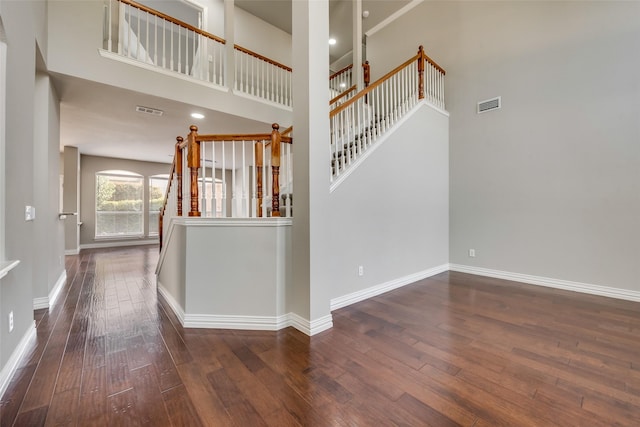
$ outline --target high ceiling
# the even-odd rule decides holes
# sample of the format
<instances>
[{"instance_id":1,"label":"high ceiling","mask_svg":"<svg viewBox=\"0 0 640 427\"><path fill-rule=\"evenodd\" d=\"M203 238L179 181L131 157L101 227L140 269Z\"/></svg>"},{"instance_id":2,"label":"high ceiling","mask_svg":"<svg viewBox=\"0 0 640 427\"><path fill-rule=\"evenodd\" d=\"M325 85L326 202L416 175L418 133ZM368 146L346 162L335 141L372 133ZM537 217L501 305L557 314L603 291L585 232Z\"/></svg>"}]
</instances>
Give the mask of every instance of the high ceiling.
<instances>
[{"instance_id":1,"label":"high ceiling","mask_svg":"<svg viewBox=\"0 0 640 427\"><path fill-rule=\"evenodd\" d=\"M237 133L239 129L250 134L264 132L267 124L216 111L204 110L200 107L67 76L52 75L61 103L61 149L66 145L78 147L82 154L170 163L174 149L175 137L179 134L186 136L190 124L195 123L190 114L196 111L204 113L208 120L216 123L217 133ZM330 35L338 40L337 44L331 47L332 62L352 50L352 0L330 0ZM292 0L236 0L236 5L291 34L291 12ZM363 10L369 10L369 17L363 21L363 31L367 31L410 2L410 0L363 0ZM162 118L135 112L136 106L153 107L164 111Z\"/></svg>"},{"instance_id":2,"label":"high ceiling","mask_svg":"<svg viewBox=\"0 0 640 427\"><path fill-rule=\"evenodd\" d=\"M336 39L338 43L330 48L330 62L334 62L352 50L352 8L353 0L330 0L329 6L330 24L330 36ZM237 6L290 34L292 33L292 0L234 0ZM362 24L365 33L411 2L413 0L362 0L362 11L368 11L368 17L363 19Z\"/></svg>"}]
</instances>

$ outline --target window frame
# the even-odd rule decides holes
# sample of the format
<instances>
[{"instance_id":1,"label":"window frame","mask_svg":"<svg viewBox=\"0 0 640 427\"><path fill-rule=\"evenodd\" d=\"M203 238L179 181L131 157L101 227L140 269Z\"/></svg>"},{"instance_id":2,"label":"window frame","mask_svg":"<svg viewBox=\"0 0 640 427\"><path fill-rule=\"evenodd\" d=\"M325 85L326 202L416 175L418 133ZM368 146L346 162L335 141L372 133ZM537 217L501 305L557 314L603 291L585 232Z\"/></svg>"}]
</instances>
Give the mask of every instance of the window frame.
<instances>
[{"instance_id":1,"label":"window frame","mask_svg":"<svg viewBox=\"0 0 640 427\"><path fill-rule=\"evenodd\" d=\"M145 216L145 177L142 175L134 172L122 170L103 170L95 173L95 184L94 189L95 193L94 202L94 240L115 240L138 239L145 237L145 227L146 223ZM99 229L98 224L98 218L99 214L98 205L98 194L99 176L106 176L126 178L135 178L140 181L141 195L139 202L141 207L140 211L140 232L120 234L98 234ZM138 212L136 211L122 211L125 212ZM110 212L108 211L99 211L102 212Z\"/></svg>"}]
</instances>

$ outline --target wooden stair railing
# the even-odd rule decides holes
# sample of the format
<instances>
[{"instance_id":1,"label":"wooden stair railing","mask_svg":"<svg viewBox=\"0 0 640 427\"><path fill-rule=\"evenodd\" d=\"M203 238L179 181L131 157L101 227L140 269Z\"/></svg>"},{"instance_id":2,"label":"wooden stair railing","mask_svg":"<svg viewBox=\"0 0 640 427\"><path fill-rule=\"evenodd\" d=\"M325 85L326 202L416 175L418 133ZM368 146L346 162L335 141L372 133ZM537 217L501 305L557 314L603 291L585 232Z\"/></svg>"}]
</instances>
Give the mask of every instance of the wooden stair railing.
<instances>
[{"instance_id":1,"label":"wooden stair railing","mask_svg":"<svg viewBox=\"0 0 640 427\"><path fill-rule=\"evenodd\" d=\"M292 131L292 126L281 133L278 124L274 122L271 133L257 134L198 134L198 127L194 125L190 126L190 131L186 139L178 136L175 146L175 153L164 201L159 218L159 231L161 248L163 238L164 218L168 213L170 204L176 204L171 213L179 217L183 215L183 184L186 174L189 180L189 200L187 216L192 217L198 217L202 216L199 204L201 196L199 186L203 158L202 153L202 144L209 142L213 144L217 143L242 142L240 143L252 142L254 147L256 198L256 207L255 216L263 217L265 213L263 203L265 198L264 175L265 165L271 167L271 191L268 196L271 200L271 216L276 217L280 216L280 171L282 155L282 144L293 144L293 138L289 135ZM264 157L267 147L270 154L268 161ZM290 179L290 164L288 174ZM189 171L187 175L184 166ZM285 159L290 163L290 158Z\"/></svg>"},{"instance_id":2,"label":"wooden stair railing","mask_svg":"<svg viewBox=\"0 0 640 427\"><path fill-rule=\"evenodd\" d=\"M337 92L341 92L329 101L329 105L334 105L340 101L347 99L357 91L357 84L352 84L353 77L352 76L352 72L353 64L351 64L332 74L329 79L330 92L334 93ZM362 64L363 70L363 79L365 88L369 86L370 80L370 69L369 60ZM347 84L351 87L346 88Z\"/></svg>"},{"instance_id":3,"label":"wooden stair railing","mask_svg":"<svg viewBox=\"0 0 640 427\"><path fill-rule=\"evenodd\" d=\"M331 152L330 163L332 170L332 183L354 161L380 136L419 101L425 98L436 107L444 109L444 82L445 70L426 55L421 45L415 55L330 111L331 137Z\"/></svg>"}]
</instances>

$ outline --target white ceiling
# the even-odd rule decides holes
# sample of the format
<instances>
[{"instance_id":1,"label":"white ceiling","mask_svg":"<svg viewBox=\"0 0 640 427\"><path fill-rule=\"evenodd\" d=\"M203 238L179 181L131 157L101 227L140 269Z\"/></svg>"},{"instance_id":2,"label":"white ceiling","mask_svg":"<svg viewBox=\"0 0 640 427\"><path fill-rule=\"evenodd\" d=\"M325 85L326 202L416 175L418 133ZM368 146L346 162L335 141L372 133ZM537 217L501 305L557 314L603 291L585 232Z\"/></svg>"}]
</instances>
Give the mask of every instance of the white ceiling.
<instances>
[{"instance_id":1,"label":"white ceiling","mask_svg":"<svg viewBox=\"0 0 640 427\"><path fill-rule=\"evenodd\" d=\"M185 137L191 124L196 124L202 129L213 128L210 124L215 123L216 133L261 133L270 131L270 124L247 119L217 111L205 110L196 106L97 83L68 76L51 75L61 101L60 112L61 152L65 145L78 147L81 154L158 162L171 163L174 149L175 137L179 135ZM351 0L330 0L330 34L339 41L331 49L332 58L337 59L351 50ZM235 0L237 5L287 32L291 32L291 0ZM369 10L369 17L363 21L364 32L370 29L407 4L411 0L363 0L363 10ZM163 110L164 114L160 117L137 113L135 109L137 105ZM190 118L191 112L201 112L207 117L200 121Z\"/></svg>"}]
</instances>

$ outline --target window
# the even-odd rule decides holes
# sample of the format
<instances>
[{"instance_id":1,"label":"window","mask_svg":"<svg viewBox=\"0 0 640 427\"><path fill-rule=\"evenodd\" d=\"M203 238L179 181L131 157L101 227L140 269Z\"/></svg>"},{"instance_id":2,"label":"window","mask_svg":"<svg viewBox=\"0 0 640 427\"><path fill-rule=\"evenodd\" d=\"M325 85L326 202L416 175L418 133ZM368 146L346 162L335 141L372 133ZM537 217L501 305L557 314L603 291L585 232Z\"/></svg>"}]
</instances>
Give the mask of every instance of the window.
<instances>
[{"instance_id":1,"label":"window","mask_svg":"<svg viewBox=\"0 0 640 427\"><path fill-rule=\"evenodd\" d=\"M144 178L140 175L126 171L111 170L98 172L96 176L96 217L95 238L138 237L144 234L143 202L144 186Z\"/></svg>"},{"instance_id":2,"label":"window","mask_svg":"<svg viewBox=\"0 0 640 427\"><path fill-rule=\"evenodd\" d=\"M222 204L223 200L223 193L222 191L223 187L222 180L215 178L215 188L212 184L213 182L211 177L207 177L205 180L205 188L203 193L202 188L202 178L199 179L200 189L200 194L204 193L204 204L201 209L204 216L222 217L224 213ZM215 203L215 211L214 213L213 206L214 201ZM215 189L215 198L214 195L214 187Z\"/></svg>"},{"instance_id":3,"label":"window","mask_svg":"<svg viewBox=\"0 0 640 427\"><path fill-rule=\"evenodd\" d=\"M164 203L164 197L168 182L168 175L157 175L149 178L149 201L148 222L149 226L148 231L148 236L157 236L159 229L159 212Z\"/></svg>"}]
</instances>

